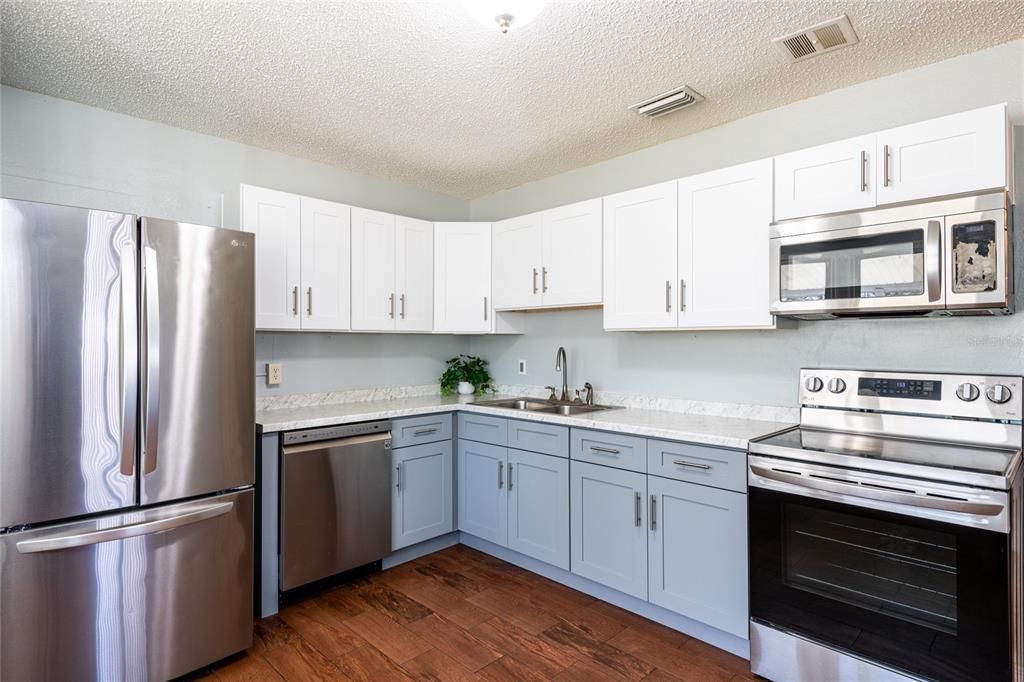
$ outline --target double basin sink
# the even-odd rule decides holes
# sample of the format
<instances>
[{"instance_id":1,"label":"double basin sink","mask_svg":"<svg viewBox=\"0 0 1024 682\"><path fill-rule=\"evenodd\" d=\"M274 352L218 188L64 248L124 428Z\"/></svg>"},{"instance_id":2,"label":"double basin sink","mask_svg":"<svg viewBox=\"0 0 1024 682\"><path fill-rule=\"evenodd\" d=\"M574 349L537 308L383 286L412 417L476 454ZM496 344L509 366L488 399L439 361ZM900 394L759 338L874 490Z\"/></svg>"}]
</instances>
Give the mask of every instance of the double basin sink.
<instances>
[{"instance_id":1,"label":"double basin sink","mask_svg":"<svg viewBox=\"0 0 1024 682\"><path fill-rule=\"evenodd\" d=\"M519 411L569 416L589 413L613 409L618 409L614 406L596 405L590 405L583 403L574 403L556 402L533 398L510 398L500 399L475 401L469 404L491 407L501 408Z\"/></svg>"}]
</instances>

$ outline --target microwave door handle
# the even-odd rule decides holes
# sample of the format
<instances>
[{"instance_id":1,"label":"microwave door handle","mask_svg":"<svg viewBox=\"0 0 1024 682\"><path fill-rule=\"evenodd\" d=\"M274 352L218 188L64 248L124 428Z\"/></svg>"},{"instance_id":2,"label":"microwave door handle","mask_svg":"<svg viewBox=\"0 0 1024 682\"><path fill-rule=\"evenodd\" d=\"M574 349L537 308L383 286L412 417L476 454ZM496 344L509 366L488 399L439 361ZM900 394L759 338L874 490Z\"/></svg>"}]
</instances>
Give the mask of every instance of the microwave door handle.
<instances>
[{"instance_id":1,"label":"microwave door handle","mask_svg":"<svg viewBox=\"0 0 1024 682\"><path fill-rule=\"evenodd\" d=\"M941 244L941 223L936 220L929 220L925 232L925 274L927 294L929 302L939 302L942 298L942 280L943 254Z\"/></svg>"},{"instance_id":2,"label":"microwave door handle","mask_svg":"<svg viewBox=\"0 0 1024 682\"><path fill-rule=\"evenodd\" d=\"M148 246L143 248L144 260L144 326L145 354L144 429L142 438L144 457L143 475L154 471L157 465L160 407L160 389L159 385L160 365L159 351L160 337L159 285L156 250Z\"/></svg>"},{"instance_id":3,"label":"microwave door handle","mask_svg":"<svg viewBox=\"0 0 1024 682\"><path fill-rule=\"evenodd\" d=\"M869 500L899 504L915 507L982 516L999 516L1004 510L1004 506L1000 504L978 502L920 495L914 493L867 487L855 482L845 482L834 479L825 480L810 478L801 474L787 473L756 464L749 464L750 472L757 477L783 483L802 488Z\"/></svg>"},{"instance_id":4,"label":"microwave door handle","mask_svg":"<svg viewBox=\"0 0 1024 682\"><path fill-rule=\"evenodd\" d=\"M119 346L121 381L120 389L121 407L121 454L120 473L126 476L133 476L134 470L136 447L136 429L138 402L138 341L139 337L138 320L138 278L135 245L122 247L121 253L120 282L120 342Z\"/></svg>"}]
</instances>

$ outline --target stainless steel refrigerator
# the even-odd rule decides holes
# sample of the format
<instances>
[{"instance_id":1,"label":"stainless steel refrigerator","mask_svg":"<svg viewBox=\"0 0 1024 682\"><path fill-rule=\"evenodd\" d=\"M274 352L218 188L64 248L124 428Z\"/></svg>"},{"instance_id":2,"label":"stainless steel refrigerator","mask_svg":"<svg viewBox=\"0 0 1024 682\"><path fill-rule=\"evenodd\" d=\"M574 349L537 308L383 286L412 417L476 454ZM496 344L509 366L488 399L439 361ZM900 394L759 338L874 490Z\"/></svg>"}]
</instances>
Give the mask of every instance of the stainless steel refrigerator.
<instances>
[{"instance_id":1,"label":"stainless steel refrigerator","mask_svg":"<svg viewBox=\"0 0 1024 682\"><path fill-rule=\"evenodd\" d=\"M253 234L108 212L3 199L0 229L0 655L0 680L168 680L251 645L253 605L254 356Z\"/></svg>"}]
</instances>

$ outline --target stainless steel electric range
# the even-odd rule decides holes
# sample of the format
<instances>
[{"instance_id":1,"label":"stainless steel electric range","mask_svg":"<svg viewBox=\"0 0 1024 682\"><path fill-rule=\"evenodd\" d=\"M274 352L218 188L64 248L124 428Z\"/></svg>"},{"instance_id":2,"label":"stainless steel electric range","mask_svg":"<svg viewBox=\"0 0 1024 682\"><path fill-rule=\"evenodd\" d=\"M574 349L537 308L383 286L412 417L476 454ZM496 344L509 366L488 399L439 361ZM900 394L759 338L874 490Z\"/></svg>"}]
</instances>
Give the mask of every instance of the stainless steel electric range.
<instances>
[{"instance_id":1,"label":"stainless steel electric range","mask_svg":"<svg viewBox=\"0 0 1024 682\"><path fill-rule=\"evenodd\" d=\"M804 369L800 376L801 425L751 443L748 461L750 560L751 662L753 672L775 681L876 680L1021 680L1021 491L1022 377Z\"/></svg>"}]
</instances>

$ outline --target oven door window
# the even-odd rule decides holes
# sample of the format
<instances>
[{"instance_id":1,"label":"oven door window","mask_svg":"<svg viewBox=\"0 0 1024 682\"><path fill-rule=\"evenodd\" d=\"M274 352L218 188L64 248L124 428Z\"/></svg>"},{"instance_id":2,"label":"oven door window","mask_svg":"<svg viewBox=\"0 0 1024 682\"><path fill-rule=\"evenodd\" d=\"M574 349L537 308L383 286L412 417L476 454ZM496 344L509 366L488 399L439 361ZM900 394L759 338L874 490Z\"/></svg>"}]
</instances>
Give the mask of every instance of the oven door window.
<instances>
[{"instance_id":1,"label":"oven door window","mask_svg":"<svg viewBox=\"0 0 1024 682\"><path fill-rule=\"evenodd\" d=\"M925 678L945 681L1006 680L1010 677L1009 535L1000 533L751 487L748 498L749 509L751 618L768 625L785 630L866 659Z\"/></svg>"},{"instance_id":2,"label":"oven door window","mask_svg":"<svg viewBox=\"0 0 1024 682\"><path fill-rule=\"evenodd\" d=\"M851 237L804 244L783 245L780 254L780 301L785 302L796 302L847 299L866 299L919 296L925 292L924 269L924 229L914 229L867 236Z\"/></svg>"}]
</instances>

